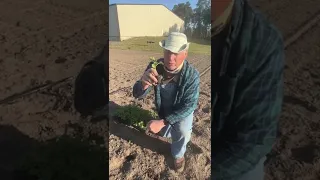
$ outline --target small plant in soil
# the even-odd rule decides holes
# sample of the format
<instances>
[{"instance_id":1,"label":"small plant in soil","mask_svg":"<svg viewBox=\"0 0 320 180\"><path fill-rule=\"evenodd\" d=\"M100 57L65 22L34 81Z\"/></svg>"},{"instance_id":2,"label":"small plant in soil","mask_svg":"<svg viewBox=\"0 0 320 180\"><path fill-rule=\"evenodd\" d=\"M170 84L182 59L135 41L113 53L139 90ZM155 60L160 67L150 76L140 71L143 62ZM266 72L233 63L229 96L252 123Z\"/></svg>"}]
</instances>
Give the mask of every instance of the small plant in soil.
<instances>
[{"instance_id":1,"label":"small plant in soil","mask_svg":"<svg viewBox=\"0 0 320 180\"><path fill-rule=\"evenodd\" d=\"M150 57L150 60L152 64L151 67L154 69L156 69L159 75L163 76L164 72L164 66L163 62L157 60L153 57Z\"/></svg>"},{"instance_id":2,"label":"small plant in soil","mask_svg":"<svg viewBox=\"0 0 320 180\"><path fill-rule=\"evenodd\" d=\"M152 64L151 67L155 69L156 69L156 67L160 64L164 64L162 62L158 62L154 57L151 57L149 58Z\"/></svg>"},{"instance_id":3,"label":"small plant in soil","mask_svg":"<svg viewBox=\"0 0 320 180\"><path fill-rule=\"evenodd\" d=\"M150 57L151 62L152 64L151 63L151 68L152 68L156 70L159 76L156 78L158 78L158 82L161 84L164 74L165 71L163 62L157 60L153 57Z\"/></svg>"},{"instance_id":4,"label":"small plant in soil","mask_svg":"<svg viewBox=\"0 0 320 180\"><path fill-rule=\"evenodd\" d=\"M156 112L143 109L135 105L128 105L120 107L115 111L113 116L121 123L137 128L140 130L146 130L146 125L150 120L155 119L158 117Z\"/></svg>"}]
</instances>

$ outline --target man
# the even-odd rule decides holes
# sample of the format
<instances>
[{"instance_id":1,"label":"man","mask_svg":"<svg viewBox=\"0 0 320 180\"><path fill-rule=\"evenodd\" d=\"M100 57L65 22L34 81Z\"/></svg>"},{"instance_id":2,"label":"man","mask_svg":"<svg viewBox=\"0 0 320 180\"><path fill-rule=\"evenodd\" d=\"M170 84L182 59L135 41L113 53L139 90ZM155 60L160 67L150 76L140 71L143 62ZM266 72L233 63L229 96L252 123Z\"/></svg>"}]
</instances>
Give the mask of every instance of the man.
<instances>
[{"instance_id":1,"label":"man","mask_svg":"<svg viewBox=\"0 0 320 180\"><path fill-rule=\"evenodd\" d=\"M262 180L264 177L264 163L266 156L270 151L276 137L278 119L281 111L283 92L284 47L282 38L279 32L259 13L252 9L246 0L229 0L219 1L213 0L211 5L212 7L212 74L212 112L213 116L212 123L212 173L213 179L220 180Z\"/></svg>"},{"instance_id":2,"label":"man","mask_svg":"<svg viewBox=\"0 0 320 180\"><path fill-rule=\"evenodd\" d=\"M136 98L142 98L146 96L150 90L154 87L156 104L160 120L151 120L146 127L152 132L172 139L171 147L171 151L174 161L175 169L179 172L183 171L185 162L184 157L186 150L187 143L190 141L192 129L193 113L197 106L199 94L199 89L200 77L198 72L194 67L190 65L186 59L188 54L188 50L189 44L186 35L182 33L174 32L169 34L168 39L159 43L164 50L164 58L157 61L164 63L164 69L163 80L159 83L159 73L152 67L152 63L150 63L140 80L136 82L133 88L133 96Z\"/></svg>"}]
</instances>

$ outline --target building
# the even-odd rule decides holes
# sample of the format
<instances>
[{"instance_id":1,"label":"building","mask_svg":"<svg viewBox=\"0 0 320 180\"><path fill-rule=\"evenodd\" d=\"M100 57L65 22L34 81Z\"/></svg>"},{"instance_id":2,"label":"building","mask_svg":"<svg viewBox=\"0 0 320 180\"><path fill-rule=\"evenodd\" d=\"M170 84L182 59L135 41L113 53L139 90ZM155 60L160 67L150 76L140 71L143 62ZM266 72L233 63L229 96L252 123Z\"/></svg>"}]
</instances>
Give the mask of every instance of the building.
<instances>
[{"instance_id":1,"label":"building","mask_svg":"<svg viewBox=\"0 0 320 180\"><path fill-rule=\"evenodd\" d=\"M157 36L164 36L173 31L177 32L183 32L184 21L176 15L170 10L166 6L159 4L113 4L109 6L109 41L120 41L134 37Z\"/></svg>"}]
</instances>

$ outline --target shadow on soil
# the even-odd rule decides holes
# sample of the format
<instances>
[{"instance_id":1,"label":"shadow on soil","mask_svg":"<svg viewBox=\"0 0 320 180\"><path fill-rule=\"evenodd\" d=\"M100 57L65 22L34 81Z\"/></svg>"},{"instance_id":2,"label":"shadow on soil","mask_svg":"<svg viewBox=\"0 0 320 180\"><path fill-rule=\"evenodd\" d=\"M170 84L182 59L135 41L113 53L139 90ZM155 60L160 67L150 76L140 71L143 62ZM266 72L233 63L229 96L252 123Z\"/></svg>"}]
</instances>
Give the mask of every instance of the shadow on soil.
<instances>
[{"instance_id":1,"label":"shadow on soil","mask_svg":"<svg viewBox=\"0 0 320 180\"><path fill-rule=\"evenodd\" d=\"M157 153L164 155L166 157L166 161L167 165L171 168L173 168L173 159L171 158L170 145L170 144L149 136L142 132L129 127L123 124L119 123L110 116L109 125L109 132L114 135L119 137L125 140L130 141L143 148L145 148ZM190 142L188 144L187 154L198 154L202 153L202 152L201 148ZM121 106L112 101L110 101L109 104L109 112L113 112L117 109ZM128 157L125 159L129 159L132 157Z\"/></svg>"},{"instance_id":2,"label":"shadow on soil","mask_svg":"<svg viewBox=\"0 0 320 180\"><path fill-rule=\"evenodd\" d=\"M312 112L317 112L317 108L313 105L309 103L306 101L300 99L296 97L285 95L284 98L284 103L296 105L299 105L303 107L309 111Z\"/></svg>"},{"instance_id":3,"label":"shadow on soil","mask_svg":"<svg viewBox=\"0 0 320 180\"><path fill-rule=\"evenodd\" d=\"M67 179L72 180L107 179L108 177L106 170L108 167L108 154L104 145L96 143L92 143L92 139L100 139L104 137L95 137L83 138L80 134L69 135L65 135L43 142L38 141L29 137L21 132L13 126L7 125L0 125L0 145L1 149L0 158L0 172L2 180L60 180Z\"/></svg>"}]
</instances>

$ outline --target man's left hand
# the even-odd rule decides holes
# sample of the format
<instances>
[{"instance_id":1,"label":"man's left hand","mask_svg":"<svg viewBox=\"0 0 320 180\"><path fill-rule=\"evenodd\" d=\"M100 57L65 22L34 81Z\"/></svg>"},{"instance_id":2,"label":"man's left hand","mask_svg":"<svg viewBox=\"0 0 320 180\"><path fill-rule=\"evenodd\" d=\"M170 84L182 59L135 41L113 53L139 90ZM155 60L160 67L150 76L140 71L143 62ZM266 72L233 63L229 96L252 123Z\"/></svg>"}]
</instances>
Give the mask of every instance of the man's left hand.
<instances>
[{"instance_id":1,"label":"man's left hand","mask_svg":"<svg viewBox=\"0 0 320 180\"><path fill-rule=\"evenodd\" d=\"M165 124L163 119L161 120L153 120L149 121L147 125L147 130L148 128L151 132L155 133L158 133L164 126L165 128Z\"/></svg>"}]
</instances>

